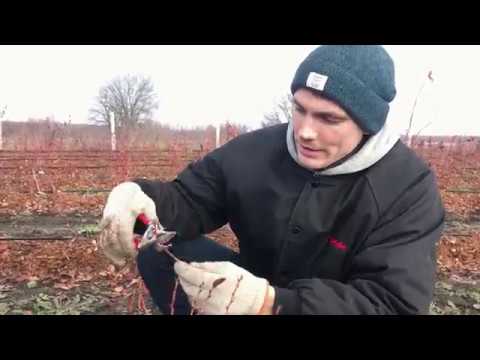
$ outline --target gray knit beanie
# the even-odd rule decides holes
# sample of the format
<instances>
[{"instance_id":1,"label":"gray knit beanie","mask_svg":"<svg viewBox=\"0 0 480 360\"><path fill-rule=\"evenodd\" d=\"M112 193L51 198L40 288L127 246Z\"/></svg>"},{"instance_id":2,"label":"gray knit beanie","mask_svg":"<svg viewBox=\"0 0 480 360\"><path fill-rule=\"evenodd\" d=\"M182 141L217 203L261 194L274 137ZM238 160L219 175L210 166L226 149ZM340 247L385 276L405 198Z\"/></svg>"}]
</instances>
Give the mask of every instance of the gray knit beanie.
<instances>
[{"instance_id":1,"label":"gray knit beanie","mask_svg":"<svg viewBox=\"0 0 480 360\"><path fill-rule=\"evenodd\" d=\"M375 45L325 45L317 48L301 63L295 75L291 85L291 91L293 95L299 88L307 88L319 91L322 95L338 104L347 112L363 131L369 134L375 134L384 126L389 110L389 103L394 99L396 94L394 64L392 59L383 47Z\"/></svg>"}]
</instances>

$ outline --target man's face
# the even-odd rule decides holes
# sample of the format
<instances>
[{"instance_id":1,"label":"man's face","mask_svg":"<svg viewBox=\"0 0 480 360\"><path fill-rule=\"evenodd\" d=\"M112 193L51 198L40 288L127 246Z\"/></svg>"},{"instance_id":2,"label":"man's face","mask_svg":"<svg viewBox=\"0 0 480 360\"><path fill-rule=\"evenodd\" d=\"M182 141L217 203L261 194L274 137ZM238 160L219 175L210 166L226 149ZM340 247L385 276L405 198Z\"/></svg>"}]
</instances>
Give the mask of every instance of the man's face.
<instances>
[{"instance_id":1,"label":"man's face","mask_svg":"<svg viewBox=\"0 0 480 360\"><path fill-rule=\"evenodd\" d=\"M295 92L293 99L293 127L296 146L299 162L308 169L315 170L326 167L344 157L354 150L361 140L363 136L363 132L342 108L335 103L320 96L307 89L302 88Z\"/></svg>"}]
</instances>

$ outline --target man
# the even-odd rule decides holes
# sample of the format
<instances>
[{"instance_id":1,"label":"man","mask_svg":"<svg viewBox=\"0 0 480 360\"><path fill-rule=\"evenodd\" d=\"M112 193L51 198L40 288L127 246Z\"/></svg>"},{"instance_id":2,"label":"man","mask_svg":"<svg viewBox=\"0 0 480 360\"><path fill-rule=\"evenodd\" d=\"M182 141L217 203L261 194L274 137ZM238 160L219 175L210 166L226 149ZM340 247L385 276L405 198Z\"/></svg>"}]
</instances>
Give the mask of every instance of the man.
<instances>
[{"instance_id":1,"label":"man","mask_svg":"<svg viewBox=\"0 0 480 360\"><path fill-rule=\"evenodd\" d=\"M109 197L103 221L102 247L120 262L123 255L136 255L131 242L134 230L142 232L136 218L141 212L158 221L167 229L178 231L170 250L180 261L175 261L152 246L140 251L137 258L139 270L155 302L163 312L168 312L176 278L179 282L174 313L189 314L192 307L205 314L426 314L432 298L436 264L436 244L443 228L444 211L433 173L390 129L387 119L389 104L396 95L393 60L381 46L330 46L317 47L300 65L290 86L294 99L292 122L242 135L189 166L172 182L138 180L118 185ZM239 255L204 237L228 222L239 240Z\"/></svg>"}]
</instances>

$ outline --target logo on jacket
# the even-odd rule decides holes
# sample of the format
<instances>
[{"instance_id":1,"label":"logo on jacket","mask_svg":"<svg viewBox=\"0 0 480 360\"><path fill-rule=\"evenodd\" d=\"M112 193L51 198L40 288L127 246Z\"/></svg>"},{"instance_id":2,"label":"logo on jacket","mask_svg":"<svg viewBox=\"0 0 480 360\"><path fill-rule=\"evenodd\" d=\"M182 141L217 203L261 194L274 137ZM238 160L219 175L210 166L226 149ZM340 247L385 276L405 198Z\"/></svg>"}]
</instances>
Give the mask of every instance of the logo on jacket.
<instances>
[{"instance_id":1,"label":"logo on jacket","mask_svg":"<svg viewBox=\"0 0 480 360\"><path fill-rule=\"evenodd\" d=\"M328 243L335 248L340 250L342 251L346 251L347 249L347 245L343 242L338 240L334 237L333 236L329 236L328 239Z\"/></svg>"}]
</instances>

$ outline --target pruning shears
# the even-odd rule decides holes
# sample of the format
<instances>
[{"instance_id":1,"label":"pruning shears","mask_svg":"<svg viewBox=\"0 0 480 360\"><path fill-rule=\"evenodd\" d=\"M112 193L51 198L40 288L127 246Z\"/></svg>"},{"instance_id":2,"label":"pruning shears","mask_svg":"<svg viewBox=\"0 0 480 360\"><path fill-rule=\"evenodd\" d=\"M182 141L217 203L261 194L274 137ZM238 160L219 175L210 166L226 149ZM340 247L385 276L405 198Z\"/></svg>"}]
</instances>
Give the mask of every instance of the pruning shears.
<instances>
[{"instance_id":1,"label":"pruning shears","mask_svg":"<svg viewBox=\"0 0 480 360\"><path fill-rule=\"evenodd\" d=\"M172 238L176 236L177 232L175 231L166 231L160 223L152 221L143 213L136 218L142 223L148 227L142 237L136 235L133 240L136 249L139 250L153 243L157 243L160 245L165 246Z\"/></svg>"}]
</instances>

